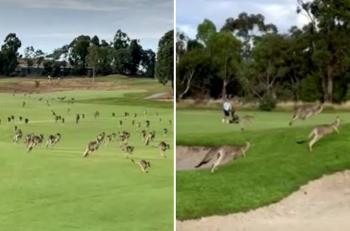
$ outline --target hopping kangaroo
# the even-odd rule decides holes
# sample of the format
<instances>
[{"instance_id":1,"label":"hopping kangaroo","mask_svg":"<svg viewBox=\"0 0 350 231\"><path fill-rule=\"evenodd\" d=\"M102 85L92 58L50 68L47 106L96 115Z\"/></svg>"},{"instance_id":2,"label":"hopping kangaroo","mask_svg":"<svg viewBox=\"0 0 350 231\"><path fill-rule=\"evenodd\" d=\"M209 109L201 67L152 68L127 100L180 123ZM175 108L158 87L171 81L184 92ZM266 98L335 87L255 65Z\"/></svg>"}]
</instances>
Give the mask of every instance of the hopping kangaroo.
<instances>
[{"instance_id":1,"label":"hopping kangaroo","mask_svg":"<svg viewBox=\"0 0 350 231\"><path fill-rule=\"evenodd\" d=\"M44 137L41 133L40 135L32 135L27 142L28 142L27 145L27 152L29 152L35 147L43 142Z\"/></svg>"},{"instance_id":2,"label":"hopping kangaroo","mask_svg":"<svg viewBox=\"0 0 350 231\"><path fill-rule=\"evenodd\" d=\"M161 141L159 145L160 153L161 156L165 158L166 158L165 152L169 149L170 149L170 145L163 141Z\"/></svg>"},{"instance_id":3,"label":"hopping kangaroo","mask_svg":"<svg viewBox=\"0 0 350 231\"><path fill-rule=\"evenodd\" d=\"M321 125L314 128L311 132L308 137L308 146L310 153L312 150L313 145L322 138L334 132L339 133L339 130L338 130L340 123L340 118L337 116L335 121L333 123L329 124ZM296 142L300 144L306 142L306 140L302 141L298 141Z\"/></svg>"},{"instance_id":4,"label":"hopping kangaroo","mask_svg":"<svg viewBox=\"0 0 350 231\"><path fill-rule=\"evenodd\" d=\"M96 151L97 150L98 150L100 143L97 141L92 141L90 142L89 142L86 148L86 149L83 154L83 157L88 157L89 154Z\"/></svg>"},{"instance_id":5,"label":"hopping kangaroo","mask_svg":"<svg viewBox=\"0 0 350 231\"><path fill-rule=\"evenodd\" d=\"M142 160L140 160L137 164L140 168L141 171L145 173L148 173L148 170L151 166L150 161ZM136 163L132 158L131 160L132 162L136 164Z\"/></svg>"},{"instance_id":6,"label":"hopping kangaroo","mask_svg":"<svg viewBox=\"0 0 350 231\"><path fill-rule=\"evenodd\" d=\"M290 127L292 125L295 120L299 119L304 120L308 119L313 116L317 115L322 112L323 108L323 104L317 104L319 105L305 106L297 107L294 112L294 114L291 121L289 123Z\"/></svg>"},{"instance_id":7,"label":"hopping kangaroo","mask_svg":"<svg viewBox=\"0 0 350 231\"><path fill-rule=\"evenodd\" d=\"M224 146L220 147L208 152L199 164L194 167L197 168L209 162L216 157L217 158L213 164L211 170L212 173L216 170L218 166L224 159L228 158L231 160L243 155L245 158L246 154L246 153L249 149L251 145L248 141L246 144L242 146Z\"/></svg>"},{"instance_id":8,"label":"hopping kangaroo","mask_svg":"<svg viewBox=\"0 0 350 231\"><path fill-rule=\"evenodd\" d=\"M21 138L23 137L23 134L21 129L16 129L15 132L15 136L14 134L13 141L16 143L18 143Z\"/></svg>"},{"instance_id":9,"label":"hopping kangaroo","mask_svg":"<svg viewBox=\"0 0 350 231\"><path fill-rule=\"evenodd\" d=\"M130 155L132 155L135 148L134 146L130 146L130 145L125 144L121 146L122 151L127 153L126 158L129 158Z\"/></svg>"},{"instance_id":10,"label":"hopping kangaroo","mask_svg":"<svg viewBox=\"0 0 350 231\"><path fill-rule=\"evenodd\" d=\"M52 147L58 143L61 139L61 135L60 133L56 133L56 135L49 135L46 145L46 148L50 147L48 146Z\"/></svg>"}]
</instances>

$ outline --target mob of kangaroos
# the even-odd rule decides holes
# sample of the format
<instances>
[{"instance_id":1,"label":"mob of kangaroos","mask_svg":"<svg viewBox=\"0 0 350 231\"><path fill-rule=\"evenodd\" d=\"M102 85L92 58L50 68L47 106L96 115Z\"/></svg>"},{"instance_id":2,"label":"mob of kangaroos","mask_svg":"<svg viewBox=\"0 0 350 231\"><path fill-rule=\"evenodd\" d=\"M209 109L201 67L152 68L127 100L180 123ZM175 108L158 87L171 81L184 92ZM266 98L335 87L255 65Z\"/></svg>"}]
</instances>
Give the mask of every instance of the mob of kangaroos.
<instances>
[{"instance_id":1,"label":"mob of kangaroos","mask_svg":"<svg viewBox=\"0 0 350 231\"><path fill-rule=\"evenodd\" d=\"M242 146L229 146L225 145L221 147L212 148L208 151L204 157L194 168L198 168L203 165L213 161L211 168L212 174L224 160L228 161L236 158L240 156L245 156L251 145L248 141L246 144ZM308 148L310 152L313 150L313 146L320 140L330 134L335 133L333 132L339 133L340 119L338 115L334 122L328 124L324 124L314 127L306 140L298 141L296 142L300 144L307 142L308 144ZM294 121L299 120L297 119L305 120L310 118L321 113L324 108L323 104L316 104L318 105L306 106L302 106L295 109L292 119L289 123L289 125L292 125ZM248 117L247 120L250 121L254 117Z\"/></svg>"},{"instance_id":2,"label":"mob of kangaroos","mask_svg":"<svg viewBox=\"0 0 350 231\"><path fill-rule=\"evenodd\" d=\"M150 161L144 159L138 160L130 158L135 156L135 148L137 151L137 145L132 145L128 142L132 141L129 137L137 137L140 135L142 138L142 144L148 148L152 148L157 147L161 156L165 158L166 151L170 149L170 145L164 141L160 140L156 140L156 131L154 130L155 121L159 121L161 127L158 134L162 134L163 138L167 136L171 127L167 125L167 121L159 114L155 112L156 118L148 117L147 111L145 111L144 116L140 116L136 113L125 112L119 116L114 112L111 113L111 118L118 122L117 131L111 131L108 133L102 131L86 144L84 151L82 153L82 157L85 158L89 157L94 153L103 148L102 146L113 145L120 148L121 153L126 153L126 158L130 159L140 168L142 172L147 173L151 166ZM30 127L29 119L21 115L11 115L7 117L8 122L14 125L14 133L12 137L11 136L13 143L19 144L20 141L24 142L27 152L31 152L35 149L45 142L44 146L48 150L55 147L60 142L62 142L62 134L59 132L45 135L32 132L27 135L23 132ZM85 118L85 113L73 111L75 109L70 107L65 111L66 115L64 115L55 111L50 107L48 116L52 118L55 126L62 127L58 122L67 123L65 124L73 123L80 127L80 121ZM95 111L92 114L96 122L101 118L101 111ZM38 102L48 102L48 100L44 98L39 98ZM61 102L65 101L67 97L56 98ZM19 128L17 123L23 124L23 128ZM152 144L156 141L160 144L157 146ZM171 125L171 119L168 124ZM110 125L113 126L115 122ZM114 145L119 143L119 145Z\"/></svg>"}]
</instances>

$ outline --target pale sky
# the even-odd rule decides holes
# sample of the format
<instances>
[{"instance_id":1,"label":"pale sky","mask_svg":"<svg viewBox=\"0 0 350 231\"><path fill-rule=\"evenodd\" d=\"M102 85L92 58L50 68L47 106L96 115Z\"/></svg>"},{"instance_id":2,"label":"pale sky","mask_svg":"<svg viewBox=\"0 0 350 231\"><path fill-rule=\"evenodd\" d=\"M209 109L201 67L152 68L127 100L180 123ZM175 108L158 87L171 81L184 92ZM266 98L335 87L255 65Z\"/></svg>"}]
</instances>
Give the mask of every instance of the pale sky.
<instances>
[{"instance_id":1,"label":"pale sky","mask_svg":"<svg viewBox=\"0 0 350 231\"><path fill-rule=\"evenodd\" d=\"M0 45L2 44L5 37L9 32L15 32L22 42L22 50L27 46L32 45L37 49L41 49L45 52L50 52L54 49L69 43L76 37L83 34L92 36L96 34L100 39L112 40L115 33L118 29L121 29L134 39L140 39L141 45L145 48L150 48L154 50L157 48L160 37L169 30L173 29L173 0L0 0Z\"/></svg>"},{"instance_id":2,"label":"pale sky","mask_svg":"<svg viewBox=\"0 0 350 231\"><path fill-rule=\"evenodd\" d=\"M209 19L215 23L218 29L222 27L226 19L230 17L236 18L243 11L249 14L253 14L262 13L265 17L265 23L272 23L276 25L279 31L283 33L288 31L291 26L296 25L300 27L305 24L306 24L307 20L304 16L296 14L297 4L297 0L190 0L177 0L176 12L177 20L177 28L178 28L192 38L195 38L197 25L202 22L205 18Z\"/></svg>"}]
</instances>

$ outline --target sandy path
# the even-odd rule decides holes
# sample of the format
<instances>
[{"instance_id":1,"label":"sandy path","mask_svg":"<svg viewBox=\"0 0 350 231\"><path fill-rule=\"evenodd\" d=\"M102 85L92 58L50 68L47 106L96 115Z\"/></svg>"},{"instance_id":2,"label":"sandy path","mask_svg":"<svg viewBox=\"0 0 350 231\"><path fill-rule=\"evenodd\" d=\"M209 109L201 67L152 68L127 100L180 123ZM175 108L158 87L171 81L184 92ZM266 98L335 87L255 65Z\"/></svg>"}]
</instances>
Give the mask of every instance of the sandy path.
<instances>
[{"instance_id":1,"label":"sandy path","mask_svg":"<svg viewBox=\"0 0 350 231\"><path fill-rule=\"evenodd\" d=\"M311 182L300 188L300 190L292 194L278 203L245 213L240 213L224 216L216 216L208 217L197 220L191 220L183 222L177 221L177 231L193 231L197 230L206 231L328 231L333 230L342 231L346 231L350 230L350 171L344 171L333 175L325 176L320 179Z\"/></svg>"}]
</instances>

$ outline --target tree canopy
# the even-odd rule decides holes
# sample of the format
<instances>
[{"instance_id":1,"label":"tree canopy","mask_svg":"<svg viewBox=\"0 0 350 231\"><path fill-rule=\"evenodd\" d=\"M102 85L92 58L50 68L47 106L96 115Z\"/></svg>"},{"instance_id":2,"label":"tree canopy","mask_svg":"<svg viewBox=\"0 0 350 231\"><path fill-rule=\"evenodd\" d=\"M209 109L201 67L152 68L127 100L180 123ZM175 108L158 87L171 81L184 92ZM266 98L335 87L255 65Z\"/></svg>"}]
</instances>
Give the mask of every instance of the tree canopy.
<instances>
[{"instance_id":1,"label":"tree canopy","mask_svg":"<svg viewBox=\"0 0 350 231\"><path fill-rule=\"evenodd\" d=\"M251 14L243 12L236 17L231 17L225 20L222 27L219 31L213 22L208 18L198 25L196 38L190 38L184 33L179 30L177 38L177 50L180 51L177 57L177 80L177 85L183 94L177 97L217 97L236 96L258 102L266 109L271 109L276 101L293 100L341 102L350 99L350 44L347 39L350 31L350 2L346 0L317 0L309 1L297 0L295 7L295 14L303 14L310 21L302 27L292 26L288 32L279 33L277 27L272 23L266 22L263 14ZM197 73L203 68L202 61L205 65L205 72ZM272 106L265 107L266 103Z\"/></svg>"}]
</instances>

